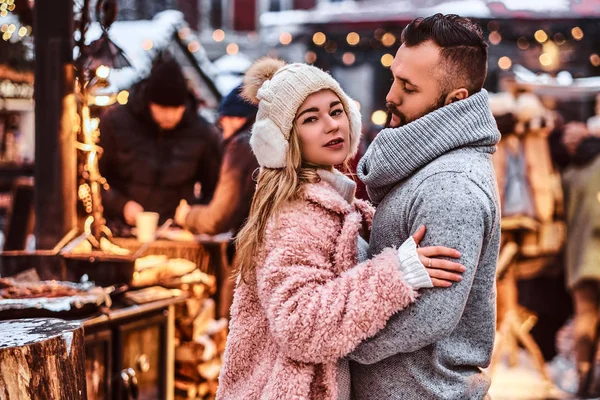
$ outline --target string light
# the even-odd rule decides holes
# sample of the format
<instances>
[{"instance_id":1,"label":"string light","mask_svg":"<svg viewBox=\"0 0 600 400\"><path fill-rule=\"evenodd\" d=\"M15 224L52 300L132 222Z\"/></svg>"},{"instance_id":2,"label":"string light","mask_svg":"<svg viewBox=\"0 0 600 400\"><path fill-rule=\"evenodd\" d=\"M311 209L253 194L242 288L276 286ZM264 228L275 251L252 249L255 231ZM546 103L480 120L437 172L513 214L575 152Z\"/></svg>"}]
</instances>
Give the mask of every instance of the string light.
<instances>
[{"instance_id":1,"label":"string light","mask_svg":"<svg viewBox=\"0 0 600 400\"><path fill-rule=\"evenodd\" d=\"M385 67L390 67L393 62L394 58L394 56L388 53L381 57L381 64Z\"/></svg>"},{"instance_id":2,"label":"string light","mask_svg":"<svg viewBox=\"0 0 600 400\"><path fill-rule=\"evenodd\" d=\"M539 43L544 43L547 39L548 41L548 36L543 30L539 30L535 32L534 36L535 38Z\"/></svg>"},{"instance_id":3,"label":"string light","mask_svg":"<svg viewBox=\"0 0 600 400\"><path fill-rule=\"evenodd\" d=\"M127 104L129 95L129 93L127 90L123 90L119 92L117 96L117 100L119 104L123 105Z\"/></svg>"},{"instance_id":4,"label":"string light","mask_svg":"<svg viewBox=\"0 0 600 400\"><path fill-rule=\"evenodd\" d=\"M578 41L582 40L584 36L584 34L581 28L576 26L571 31L571 33L574 39Z\"/></svg>"},{"instance_id":5,"label":"string light","mask_svg":"<svg viewBox=\"0 0 600 400\"><path fill-rule=\"evenodd\" d=\"M502 38L499 32L495 31L489 34L489 40L492 45L497 45L501 42Z\"/></svg>"},{"instance_id":6,"label":"string light","mask_svg":"<svg viewBox=\"0 0 600 400\"><path fill-rule=\"evenodd\" d=\"M290 44L292 41L292 35L288 32L284 32L279 36L279 40L281 44L285 46Z\"/></svg>"},{"instance_id":7,"label":"string light","mask_svg":"<svg viewBox=\"0 0 600 400\"><path fill-rule=\"evenodd\" d=\"M234 55L238 53L239 49L239 47L238 45L234 43L229 43L226 48L226 52L230 55Z\"/></svg>"},{"instance_id":8,"label":"string light","mask_svg":"<svg viewBox=\"0 0 600 400\"><path fill-rule=\"evenodd\" d=\"M380 125L380 126L384 125L387 119L387 114L385 111L381 110L376 110L378 111L373 112L371 117L371 121L376 125Z\"/></svg>"},{"instance_id":9,"label":"string light","mask_svg":"<svg viewBox=\"0 0 600 400\"><path fill-rule=\"evenodd\" d=\"M190 35L191 31L189 27L185 26L186 27L182 27L178 32L180 39L185 40Z\"/></svg>"},{"instance_id":10,"label":"string light","mask_svg":"<svg viewBox=\"0 0 600 400\"><path fill-rule=\"evenodd\" d=\"M381 39L381 41L385 47L390 47L396 42L396 38L393 34L388 32L389 33L385 33Z\"/></svg>"},{"instance_id":11,"label":"string light","mask_svg":"<svg viewBox=\"0 0 600 400\"><path fill-rule=\"evenodd\" d=\"M213 35L212 36L214 41L218 42L222 42L225 38L225 32L221 29L216 29L213 33Z\"/></svg>"},{"instance_id":12,"label":"string light","mask_svg":"<svg viewBox=\"0 0 600 400\"><path fill-rule=\"evenodd\" d=\"M600 66L600 56L597 54L595 53L590 56L590 63L595 67L596 67Z\"/></svg>"},{"instance_id":13,"label":"string light","mask_svg":"<svg viewBox=\"0 0 600 400\"><path fill-rule=\"evenodd\" d=\"M517 41L517 46L522 50L526 50L530 45L528 40L524 37L520 37Z\"/></svg>"},{"instance_id":14,"label":"string light","mask_svg":"<svg viewBox=\"0 0 600 400\"><path fill-rule=\"evenodd\" d=\"M348 66L354 64L356 58L354 54L351 52L345 52L342 58L343 63Z\"/></svg>"},{"instance_id":15,"label":"string light","mask_svg":"<svg viewBox=\"0 0 600 400\"><path fill-rule=\"evenodd\" d=\"M153 47L153 41L149 39L147 39L142 42L142 48L147 51L151 50Z\"/></svg>"},{"instance_id":16,"label":"string light","mask_svg":"<svg viewBox=\"0 0 600 400\"><path fill-rule=\"evenodd\" d=\"M99 78L103 79L107 79L110 73L110 68L106 66L102 65L96 69L96 76Z\"/></svg>"},{"instance_id":17,"label":"string light","mask_svg":"<svg viewBox=\"0 0 600 400\"><path fill-rule=\"evenodd\" d=\"M110 104L110 97L108 96L103 95L101 96L95 96L95 98L94 103L98 106L106 106Z\"/></svg>"},{"instance_id":18,"label":"string light","mask_svg":"<svg viewBox=\"0 0 600 400\"><path fill-rule=\"evenodd\" d=\"M322 46L326 41L326 35L322 32L316 32L313 36L313 43L318 46Z\"/></svg>"},{"instance_id":19,"label":"string light","mask_svg":"<svg viewBox=\"0 0 600 400\"><path fill-rule=\"evenodd\" d=\"M22 26L23 27L19 28L18 33L19 37L23 37L27 35L27 28Z\"/></svg>"},{"instance_id":20,"label":"string light","mask_svg":"<svg viewBox=\"0 0 600 400\"><path fill-rule=\"evenodd\" d=\"M503 70L507 70L512 66L512 62L510 58L506 56L502 56L498 61L498 66Z\"/></svg>"},{"instance_id":21,"label":"string light","mask_svg":"<svg viewBox=\"0 0 600 400\"><path fill-rule=\"evenodd\" d=\"M347 35L346 39L348 44L352 46L356 46L359 42L360 40L360 36L355 32L351 32Z\"/></svg>"},{"instance_id":22,"label":"string light","mask_svg":"<svg viewBox=\"0 0 600 400\"><path fill-rule=\"evenodd\" d=\"M306 63L311 64L312 64L316 61L317 57L316 53L312 51L307 51L304 58Z\"/></svg>"},{"instance_id":23,"label":"string light","mask_svg":"<svg viewBox=\"0 0 600 400\"><path fill-rule=\"evenodd\" d=\"M539 61L542 66L549 66L552 64L552 60L549 54L545 53L544 53L539 56Z\"/></svg>"},{"instance_id":24,"label":"string light","mask_svg":"<svg viewBox=\"0 0 600 400\"><path fill-rule=\"evenodd\" d=\"M200 44L199 42L194 40L195 41L191 41L188 45L188 51L190 51L192 53L198 52L200 48Z\"/></svg>"}]
</instances>

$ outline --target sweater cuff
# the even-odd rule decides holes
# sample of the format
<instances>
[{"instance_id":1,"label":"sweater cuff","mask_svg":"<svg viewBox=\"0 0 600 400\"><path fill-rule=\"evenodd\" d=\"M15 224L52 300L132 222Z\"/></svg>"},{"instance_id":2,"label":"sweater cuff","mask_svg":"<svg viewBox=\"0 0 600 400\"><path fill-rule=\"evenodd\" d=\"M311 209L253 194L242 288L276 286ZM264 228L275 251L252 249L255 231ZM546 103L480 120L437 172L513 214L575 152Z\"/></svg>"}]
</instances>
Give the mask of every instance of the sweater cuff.
<instances>
[{"instance_id":1,"label":"sweater cuff","mask_svg":"<svg viewBox=\"0 0 600 400\"><path fill-rule=\"evenodd\" d=\"M426 288L433 288L433 283L424 265L420 261L418 256L416 243L412 237L409 237L400 247L398 251L398 256L400 263L400 269L404 276L405 282L415 289Z\"/></svg>"}]
</instances>

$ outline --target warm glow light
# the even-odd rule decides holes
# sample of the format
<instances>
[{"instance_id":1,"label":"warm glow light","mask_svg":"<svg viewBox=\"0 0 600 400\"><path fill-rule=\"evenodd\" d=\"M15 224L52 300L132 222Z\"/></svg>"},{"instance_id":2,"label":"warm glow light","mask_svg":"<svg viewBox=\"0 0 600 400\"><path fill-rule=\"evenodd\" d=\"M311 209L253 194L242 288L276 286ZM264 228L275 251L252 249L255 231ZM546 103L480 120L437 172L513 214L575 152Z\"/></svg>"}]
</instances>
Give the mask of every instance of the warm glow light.
<instances>
[{"instance_id":1,"label":"warm glow light","mask_svg":"<svg viewBox=\"0 0 600 400\"><path fill-rule=\"evenodd\" d=\"M189 50L192 54L193 53L197 52L200 48L200 44L199 42L194 40L188 43L188 52Z\"/></svg>"},{"instance_id":2,"label":"warm glow light","mask_svg":"<svg viewBox=\"0 0 600 400\"><path fill-rule=\"evenodd\" d=\"M540 55L539 60L540 64L544 66L550 66L552 63L552 58L546 53L542 53L544 54Z\"/></svg>"},{"instance_id":3,"label":"warm glow light","mask_svg":"<svg viewBox=\"0 0 600 400\"><path fill-rule=\"evenodd\" d=\"M289 45L292 41L292 35L288 32L283 32L285 33L281 33L279 37L279 40L282 45Z\"/></svg>"},{"instance_id":4,"label":"warm glow light","mask_svg":"<svg viewBox=\"0 0 600 400\"><path fill-rule=\"evenodd\" d=\"M96 76L99 78L103 79L107 79L110 73L110 68L106 66L102 65L100 65L96 70Z\"/></svg>"},{"instance_id":5,"label":"warm glow light","mask_svg":"<svg viewBox=\"0 0 600 400\"><path fill-rule=\"evenodd\" d=\"M110 97L108 96L104 96L104 95L102 96L96 96L94 101L97 106L105 106L110 104Z\"/></svg>"},{"instance_id":6,"label":"warm glow light","mask_svg":"<svg viewBox=\"0 0 600 400\"><path fill-rule=\"evenodd\" d=\"M382 110L378 110L372 113L371 120L375 125L379 125L383 126L385 124L387 117L387 113Z\"/></svg>"},{"instance_id":7,"label":"warm glow light","mask_svg":"<svg viewBox=\"0 0 600 400\"><path fill-rule=\"evenodd\" d=\"M234 43L229 43L226 48L226 52L230 55L234 55L238 53L239 49L239 47L238 45Z\"/></svg>"},{"instance_id":8,"label":"warm glow light","mask_svg":"<svg viewBox=\"0 0 600 400\"><path fill-rule=\"evenodd\" d=\"M524 37L520 37L517 41L517 45L521 50L525 50L530 47L528 46L530 45L528 40Z\"/></svg>"},{"instance_id":9,"label":"warm glow light","mask_svg":"<svg viewBox=\"0 0 600 400\"><path fill-rule=\"evenodd\" d=\"M3 3L1 4L0 5L0 11L4 11L7 10L8 6L8 4Z\"/></svg>"},{"instance_id":10,"label":"warm glow light","mask_svg":"<svg viewBox=\"0 0 600 400\"><path fill-rule=\"evenodd\" d=\"M571 33L574 39L580 41L578 40L582 40L584 36L584 34L581 28L579 27L574 27L571 31Z\"/></svg>"},{"instance_id":11,"label":"warm glow light","mask_svg":"<svg viewBox=\"0 0 600 400\"><path fill-rule=\"evenodd\" d=\"M351 32L347 35L346 39L348 44L352 46L354 46L358 44L360 40L360 36L355 32Z\"/></svg>"},{"instance_id":12,"label":"warm glow light","mask_svg":"<svg viewBox=\"0 0 600 400\"><path fill-rule=\"evenodd\" d=\"M8 11L5 10L0 12L0 17L7 17L8 15Z\"/></svg>"},{"instance_id":13,"label":"warm glow light","mask_svg":"<svg viewBox=\"0 0 600 400\"><path fill-rule=\"evenodd\" d=\"M396 37L391 33L390 34L389 32L384 34L381 40L384 46L389 47L393 45L396 41Z\"/></svg>"},{"instance_id":14,"label":"warm glow light","mask_svg":"<svg viewBox=\"0 0 600 400\"><path fill-rule=\"evenodd\" d=\"M499 30L499 23L496 21L490 21L487 25L487 27L490 32Z\"/></svg>"},{"instance_id":15,"label":"warm glow light","mask_svg":"<svg viewBox=\"0 0 600 400\"><path fill-rule=\"evenodd\" d=\"M394 59L394 56L388 53L388 54L383 55L381 58L381 64L385 67L390 67Z\"/></svg>"},{"instance_id":16,"label":"warm glow light","mask_svg":"<svg viewBox=\"0 0 600 400\"><path fill-rule=\"evenodd\" d=\"M8 11L14 11L14 10L16 6L13 4L12 4L8 6Z\"/></svg>"},{"instance_id":17,"label":"warm glow light","mask_svg":"<svg viewBox=\"0 0 600 400\"><path fill-rule=\"evenodd\" d=\"M27 28L25 27L21 27L18 32L18 34L21 38L22 37L26 36L27 32Z\"/></svg>"},{"instance_id":18,"label":"warm glow light","mask_svg":"<svg viewBox=\"0 0 600 400\"><path fill-rule=\"evenodd\" d=\"M497 45L501 42L502 38L499 32L495 31L489 34L489 40L492 45Z\"/></svg>"},{"instance_id":19,"label":"warm glow light","mask_svg":"<svg viewBox=\"0 0 600 400\"><path fill-rule=\"evenodd\" d=\"M322 46L326 41L326 36L324 33L320 32L316 32L313 36L313 40L314 44L318 46Z\"/></svg>"},{"instance_id":20,"label":"warm glow light","mask_svg":"<svg viewBox=\"0 0 600 400\"><path fill-rule=\"evenodd\" d=\"M214 41L219 42L223 41L225 38L225 33L222 29L218 29L214 31L212 37Z\"/></svg>"},{"instance_id":21,"label":"warm glow light","mask_svg":"<svg viewBox=\"0 0 600 400\"><path fill-rule=\"evenodd\" d=\"M548 40L548 36L543 30L539 30L535 32L534 36L536 40L540 43L542 43Z\"/></svg>"},{"instance_id":22,"label":"warm glow light","mask_svg":"<svg viewBox=\"0 0 600 400\"><path fill-rule=\"evenodd\" d=\"M147 51L151 50L153 47L153 41L149 39L147 39L142 42L142 48Z\"/></svg>"},{"instance_id":23,"label":"warm glow light","mask_svg":"<svg viewBox=\"0 0 600 400\"><path fill-rule=\"evenodd\" d=\"M0 29L1 32L6 32L8 30L8 26L7 24L3 24Z\"/></svg>"},{"instance_id":24,"label":"warm glow light","mask_svg":"<svg viewBox=\"0 0 600 400\"><path fill-rule=\"evenodd\" d=\"M122 90L122 91L118 93L117 98L118 103L122 105L123 105L127 104L129 95L129 92L126 90Z\"/></svg>"},{"instance_id":25,"label":"warm glow light","mask_svg":"<svg viewBox=\"0 0 600 400\"><path fill-rule=\"evenodd\" d=\"M330 53L331 54L335 53L337 49L337 44L336 42L332 40L328 40L325 45L324 47L326 52Z\"/></svg>"},{"instance_id":26,"label":"warm glow light","mask_svg":"<svg viewBox=\"0 0 600 400\"><path fill-rule=\"evenodd\" d=\"M12 25L9 25L8 30L8 32L13 33L16 31L16 26L14 24L10 24Z\"/></svg>"},{"instance_id":27,"label":"warm glow light","mask_svg":"<svg viewBox=\"0 0 600 400\"><path fill-rule=\"evenodd\" d=\"M512 63L511 59L505 55L498 60L498 65L501 69L506 70L507 70L511 67Z\"/></svg>"},{"instance_id":28,"label":"warm glow light","mask_svg":"<svg viewBox=\"0 0 600 400\"><path fill-rule=\"evenodd\" d=\"M179 30L178 34L181 39L184 40L190 35L191 31L189 27L183 27Z\"/></svg>"},{"instance_id":29,"label":"warm glow light","mask_svg":"<svg viewBox=\"0 0 600 400\"><path fill-rule=\"evenodd\" d=\"M356 58L354 54L350 52L345 52L342 58L343 63L348 66L353 64L354 63Z\"/></svg>"},{"instance_id":30,"label":"warm glow light","mask_svg":"<svg viewBox=\"0 0 600 400\"><path fill-rule=\"evenodd\" d=\"M11 37L12 36L10 32L5 32L2 37L4 39L2 40L8 41Z\"/></svg>"},{"instance_id":31,"label":"warm glow light","mask_svg":"<svg viewBox=\"0 0 600 400\"><path fill-rule=\"evenodd\" d=\"M595 53L590 56L590 61L593 66L596 67L600 66L600 56L597 54Z\"/></svg>"},{"instance_id":32,"label":"warm glow light","mask_svg":"<svg viewBox=\"0 0 600 400\"><path fill-rule=\"evenodd\" d=\"M311 64L315 62L317 58L316 52L310 51L306 52L306 53L304 58L306 63Z\"/></svg>"},{"instance_id":33,"label":"warm glow light","mask_svg":"<svg viewBox=\"0 0 600 400\"><path fill-rule=\"evenodd\" d=\"M553 36L554 38L554 40L557 45L563 45L566 41L564 35L561 33L557 33Z\"/></svg>"}]
</instances>

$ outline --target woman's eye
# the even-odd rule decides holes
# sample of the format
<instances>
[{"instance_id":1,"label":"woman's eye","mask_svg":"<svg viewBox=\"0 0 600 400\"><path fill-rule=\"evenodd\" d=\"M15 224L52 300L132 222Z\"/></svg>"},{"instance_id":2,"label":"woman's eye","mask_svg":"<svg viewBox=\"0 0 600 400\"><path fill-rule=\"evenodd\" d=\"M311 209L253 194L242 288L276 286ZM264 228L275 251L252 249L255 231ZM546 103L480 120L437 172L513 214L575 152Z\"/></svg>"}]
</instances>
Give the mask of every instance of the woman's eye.
<instances>
[{"instance_id":1,"label":"woman's eye","mask_svg":"<svg viewBox=\"0 0 600 400\"><path fill-rule=\"evenodd\" d=\"M331 112L331 116L337 116L343 113L345 111L342 109L336 109Z\"/></svg>"},{"instance_id":2,"label":"woman's eye","mask_svg":"<svg viewBox=\"0 0 600 400\"><path fill-rule=\"evenodd\" d=\"M316 121L317 119L316 117L312 116L307 118L303 121L303 124L311 123Z\"/></svg>"}]
</instances>

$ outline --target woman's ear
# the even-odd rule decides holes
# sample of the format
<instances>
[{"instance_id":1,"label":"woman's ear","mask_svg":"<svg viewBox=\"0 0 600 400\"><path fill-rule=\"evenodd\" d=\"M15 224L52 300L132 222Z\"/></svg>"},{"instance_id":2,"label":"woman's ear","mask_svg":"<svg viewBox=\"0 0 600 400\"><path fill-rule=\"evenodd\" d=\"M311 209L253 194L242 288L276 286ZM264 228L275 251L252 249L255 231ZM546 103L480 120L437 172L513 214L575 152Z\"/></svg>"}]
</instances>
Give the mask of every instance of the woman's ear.
<instances>
[{"instance_id":1,"label":"woman's ear","mask_svg":"<svg viewBox=\"0 0 600 400\"><path fill-rule=\"evenodd\" d=\"M447 95L444 105L448 105L449 104L457 101L466 99L469 95L468 90L465 88L460 88L453 91Z\"/></svg>"}]
</instances>

